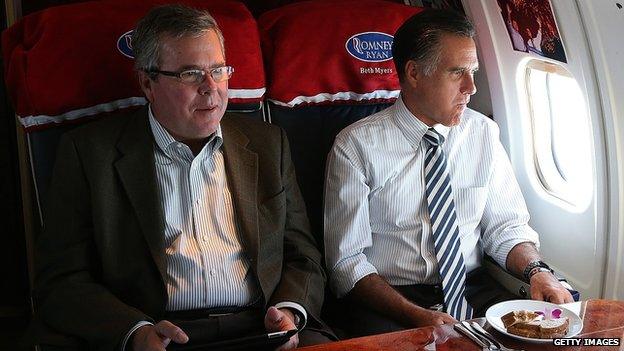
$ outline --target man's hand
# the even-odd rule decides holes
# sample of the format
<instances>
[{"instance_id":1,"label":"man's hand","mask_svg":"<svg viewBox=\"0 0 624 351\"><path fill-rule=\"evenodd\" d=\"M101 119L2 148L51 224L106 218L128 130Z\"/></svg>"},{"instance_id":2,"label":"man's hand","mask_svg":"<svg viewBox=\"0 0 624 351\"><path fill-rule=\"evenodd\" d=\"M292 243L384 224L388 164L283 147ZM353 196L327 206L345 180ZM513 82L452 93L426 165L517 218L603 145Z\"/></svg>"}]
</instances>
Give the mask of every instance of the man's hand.
<instances>
[{"instance_id":1,"label":"man's hand","mask_svg":"<svg viewBox=\"0 0 624 351\"><path fill-rule=\"evenodd\" d=\"M533 275L530 280L530 284L531 298L535 300L539 300L551 302L557 304L574 302L573 298L569 291L562 285L554 275L549 272L540 272Z\"/></svg>"},{"instance_id":2,"label":"man's hand","mask_svg":"<svg viewBox=\"0 0 624 351\"><path fill-rule=\"evenodd\" d=\"M350 297L355 302L360 303L374 311L391 319L407 327L416 327L431 326L458 322L448 314L421 307L413 303L402 295L377 274L373 273L366 276L358 281L350 293Z\"/></svg>"},{"instance_id":3,"label":"man's hand","mask_svg":"<svg viewBox=\"0 0 624 351\"><path fill-rule=\"evenodd\" d=\"M296 329L296 326L294 322L295 318L293 313L286 308L278 309L272 306L267 311L264 321L265 328L269 332L286 331ZM276 351L288 350L296 348L299 342L298 335L296 334L290 338L289 341L277 348Z\"/></svg>"},{"instance_id":4,"label":"man's hand","mask_svg":"<svg viewBox=\"0 0 624 351\"><path fill-rule=\"evenodd\" d=\"M434 326L445 324L451 324L458 323L458 321L448 314L443 312L422 308L414 305L415 308L410 310L408 319L411 326L415 327Z\"/></svg>"},{"instance_id":5,"label":"man's hand","mask_svg":"<svg viewBox=\"0 0 624 351\"><path fill-rule=\"evenodd\" d=\"M565 289L554 275L548 272L540 272L533 275L530 279L530 290L532 299L537 300L547 301L558 304L563 303L573 302L573 298L567 289ZM507 269L516 275L522 278L524 269L531 262L542 260L534 244L527 242L514 246L507 256Z\"/></svg>"},{"instance_id":6,"label":"man's hand","mask_svg":"<svg viewBox=\"0 0 624 351\"><path fill-rule=\"evenodd\" d=\"M163 320L154 325L146 325L141 327L134 332L132 338L132 351L165 351L165 347L172 341L179 344L184 344L189 340L188 336L178 327L166 320Z\"/></svg>"}]
</instances>

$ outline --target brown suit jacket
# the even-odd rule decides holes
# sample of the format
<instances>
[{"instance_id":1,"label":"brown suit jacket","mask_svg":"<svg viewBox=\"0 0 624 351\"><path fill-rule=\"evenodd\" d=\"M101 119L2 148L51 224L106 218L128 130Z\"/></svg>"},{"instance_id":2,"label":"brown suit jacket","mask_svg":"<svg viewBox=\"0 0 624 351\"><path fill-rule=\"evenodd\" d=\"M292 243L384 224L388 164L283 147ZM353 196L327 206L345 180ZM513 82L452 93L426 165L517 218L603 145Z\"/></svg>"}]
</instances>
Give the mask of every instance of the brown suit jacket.
<instances>
[{"instance_id":1,"label":"brown suit jacket","mask_svg":"<svg viewBox=\"0 0 624 351\"><path fill-rule=\"evenodd\" d=\"M44 344L61 345L78 340L88 343L93 349L116 350L125 335L139 320L161 320L167 300L167 294L163 278L166 270L162 208L158 200L153 151L154 142L147 116L147 108L126 116L110 117L70 132L63 136L59 148L48 199L44 233L38 243L35 295L37 312L33 326L36 341ZM244 247L263 292L265 306L281 301L294 301L305 307L313 321L318 320L323 299L325 276L321 268L320 255L310 231L304 204L297 185L286 136L280 128L244 117L226 114L222 121L223 149L228 184L231 189Z\"/></svg>"}]
</instances>

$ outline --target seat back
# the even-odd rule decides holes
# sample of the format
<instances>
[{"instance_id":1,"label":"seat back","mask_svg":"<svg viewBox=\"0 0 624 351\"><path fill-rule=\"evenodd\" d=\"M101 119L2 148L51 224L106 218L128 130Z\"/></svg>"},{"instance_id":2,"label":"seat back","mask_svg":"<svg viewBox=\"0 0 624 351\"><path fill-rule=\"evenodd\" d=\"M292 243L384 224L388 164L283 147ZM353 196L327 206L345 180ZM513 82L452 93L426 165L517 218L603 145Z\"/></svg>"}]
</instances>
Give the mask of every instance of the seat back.
<instances>
[{"instance_id":1,"label":"seat back","mask_svg":"<svg viewBox=\"0 0 624 351\"><path fill-rule=\"evenodd\" d=\"M131 34L136 23L149 9L164 1L144 0L131 2L109 1L95 1L54 7L26 16L2 34L2 51L4 55L6 84L19 121L26 132L28 154L36 198L35 202L40 224L45 222L41 204L46 195L60 135L76 126L121 110L140 107L146 103L139 86L133 66ZM262 100L265 91L263 66L256 21L243 4L236 2L189 0L183 3L199 8L208 9L218 22L223 32L228 63L236 68L230 82L228 110L245 113L253 118L263 119Z\"/></svg>"},{"instance_id":2,"label":"seat back","mask_svg":"<svg viewBox=\"0 0 624 351\"><path fill-rule=\"evenodd\" d=\"M267 116L271 122L284 128L288 136L298 180L306 205L313 232L321 249L323 249L323 189L326 158L336 135L341 129L357 120L388 107L399 96L399 84L392 58L391 47L393 35L398 27L408 18L422 9L380 0L344 0L340 1L311 1L291 4L265 13L258 20L267 75Z\"/></svg>"}]
</instances>

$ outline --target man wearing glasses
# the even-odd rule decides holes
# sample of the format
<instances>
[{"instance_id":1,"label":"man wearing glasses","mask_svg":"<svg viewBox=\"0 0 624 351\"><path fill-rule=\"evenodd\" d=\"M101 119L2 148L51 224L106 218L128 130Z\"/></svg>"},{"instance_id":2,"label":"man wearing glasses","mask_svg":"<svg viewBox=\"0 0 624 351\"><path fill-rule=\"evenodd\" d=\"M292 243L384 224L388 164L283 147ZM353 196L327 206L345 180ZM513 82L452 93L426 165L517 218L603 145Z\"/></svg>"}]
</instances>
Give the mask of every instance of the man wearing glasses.
<instances>
[{"instance_id":1,"label":"man wearing glasses","mask_svg":"<svg viewBox=\"0 0 624 351\"><path fill-rule=\"evenodd\" d=\"M208 340L226 339L265 331L282 331L311 326L285 343L281 348L330 341L318 330L324 327L318 318L322 304L325 279L297 184L285 134L278 127L226 113L228 81L235 69L227 65L221 31L210 14L176 4L153 9L139 22L132 38L140 84L150 105L132 115L104 120L66 134L61 142L50 193L46 229L40 241L36 293L40 324L46 332L40 333L38 343L61 348L121 350L164 350L169 343L185 343L195 335Z\"/></svg>"}]
</instances>

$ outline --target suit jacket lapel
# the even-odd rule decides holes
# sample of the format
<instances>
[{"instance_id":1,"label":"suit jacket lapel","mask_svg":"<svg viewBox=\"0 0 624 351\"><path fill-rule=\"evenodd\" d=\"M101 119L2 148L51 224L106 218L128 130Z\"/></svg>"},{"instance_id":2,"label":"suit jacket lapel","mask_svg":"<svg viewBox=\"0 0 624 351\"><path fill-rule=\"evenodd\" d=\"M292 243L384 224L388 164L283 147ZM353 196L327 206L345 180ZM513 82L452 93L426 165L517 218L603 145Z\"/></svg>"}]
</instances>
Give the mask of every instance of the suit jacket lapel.
<instances>
[{"instance_id":1,"label":"suit jacket lapel","mask_svg":"<svg viewBox=\"0 0 624 351\"><path fill-rule=\"evenodd\" d=\"M223 149L228 185L231 191L237 216L239 223L244 246L248 254L253 270L258 274L257 266L259 233L258 224L257 198L258 176L258 157L256 153L246 148L249 141L247 137L237 129L228 123L226 114L221 124L223 136Z\"/></svg>"},{"instance_id":2,"label":"suit jacket lapel","mask_svg":"<svg viewBox=\"0 0 624 351\"><path fill-rule=\"evenodd\" d=\"M166 275L166 260L165 256L163 230L164 226L155 177L153 149L153 141L147 117L147 109L145 108L132 115L132 119L123 133L117 146L122 155L116 162L115 166L134 209L149 248L163 279ZM258 176L258 157L256 153L246 148L249 141L244 134L227 122L227 114L222 121L223 147L226 173L240 227L243 244L248 254L253 269L258 275L257 264L259 234L258 223L257 198Z\"/></svg>"},{"instance_id":3,"label":"suit jacket lapel","mask_svg":"<svg viewBox=\"0 0 624 351\"><path fill-rule=\"evenodd\" d=\"M125 190L132 204L153 258L164 281L166 274L166 261L164 247L164 226L160 202L157 192L157 186L155 176L153 145L153 140L147 116L147 108L144 108L133 114L117 145L122 156L114 163Z\"/></svg>"}]
</instances>

